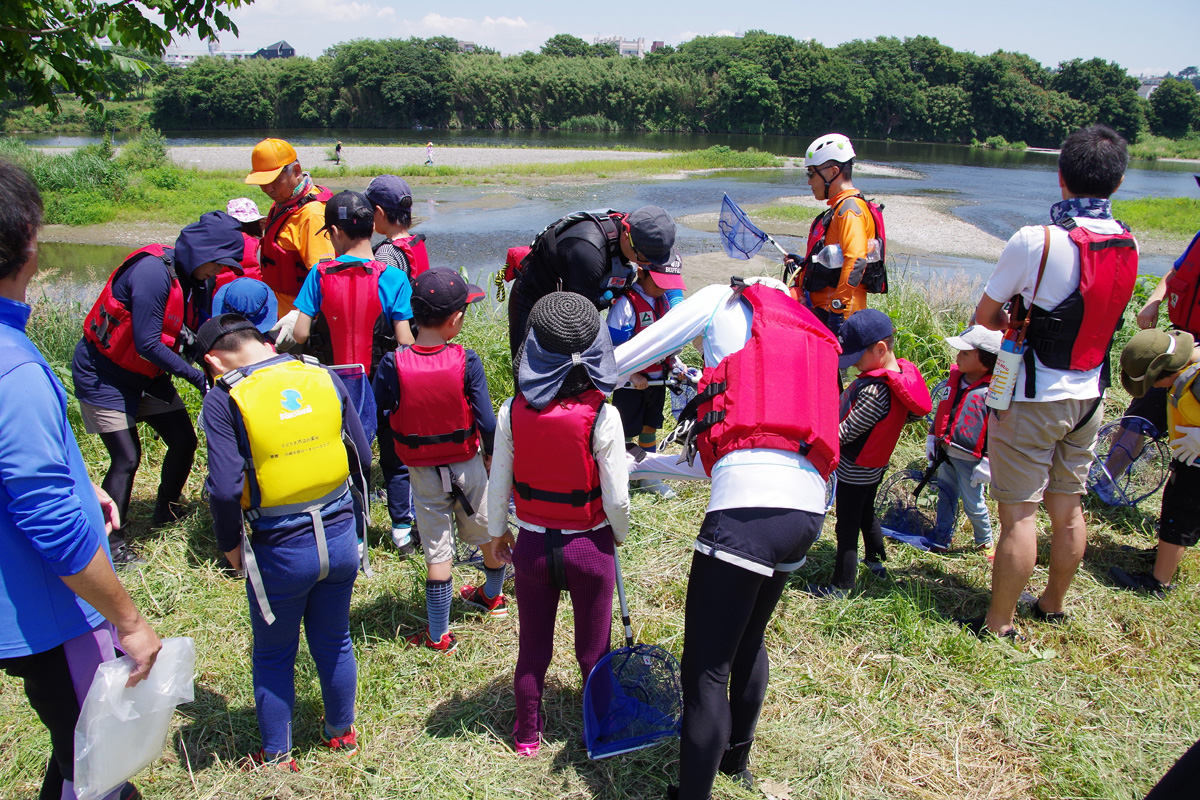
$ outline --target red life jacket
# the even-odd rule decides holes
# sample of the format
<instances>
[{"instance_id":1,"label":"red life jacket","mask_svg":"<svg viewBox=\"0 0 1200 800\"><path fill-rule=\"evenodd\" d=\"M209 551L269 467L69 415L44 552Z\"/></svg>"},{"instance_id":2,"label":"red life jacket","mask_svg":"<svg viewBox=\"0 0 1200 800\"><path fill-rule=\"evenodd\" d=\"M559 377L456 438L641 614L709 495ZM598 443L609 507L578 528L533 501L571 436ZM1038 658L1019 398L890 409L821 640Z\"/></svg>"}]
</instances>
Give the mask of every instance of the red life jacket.
<instances>
[{"instance_id":1,"label":"red life jacket","mask_svg":"<svg viewBox=\"0 0 1200 800\"><path fill-rule=\"evenodd\" d=\"M901 371L895 372L882 368L863 373L842 394L840 404L840 417L845 420L862 390L874 383L886 383L890 391L890 408L888 414L866 434L842 446L842 455L851 460L856 466L864 468L879 468L887 465L910 413L919 416L927 415L932 408L932 401L927 387L917 367L906 359L896 358Z\"/></svg>"},{"instance_id":2,"label":"red life jacket","mask_svg":"<svg viewBox=\"0 0 1200 800\"><path fill-rule=\"evenodd\" d=\"M834 471L839 458L836 386L838 346L836 339L814 315L788 295L770 287L754 284L745 287L741 297L752 307L751 336L743 348L721 360L716 367L706 369L698 387L697 425L701 428L695 443L706 472L711 475L714 464L731 451L752 448L766 448L802 453L826 479Z\"/></svg>"},{"instance_id":3,"label":"red life jacket","mask_svg":"<svg viewBox=\"0 0 1200 800\"><path fill-rule=\"evenodd\" d=\"M277 236L291 214L311 202L325 203L332 198L332 191L323 187L314 187L318 189L282 206L273 203L268 215L260 245L259 255L262 271L262 280L278 294L294 297L298 294L309 269L298 253L279 247Z\"/></svg>"},{"instance_id":4,"label":"red life jacket","mask_svg":"<svg viewBox=\"0 0 1200 800\"><path fill-rule=\"evenodd\" d=\"M393 244L397 246L404 254L410 266L409 277L413 280L430 268L430 264L425 244L425 234L415 234L402 239L393 240Z\"/></svg>"},{"instance_id":5,"label":"red life jacket","mask_svg":"<svg viewBox=\"0 0 1200 800\"><path fill-rule=\"evenodd\" d=\"M653 306L635 289L631 289L626 295L632 305L634 313L634 324L632 336L636 336L647 327L663 317L671 308L665 295L655 298ZM651 365L640 372L647 373L664 373L670 369L666 361L655 365Z\"/></svg>"},{"instance_id":6,"label":"red life jacket","mask_svg":"<svg viewBox=\"0 0 1200 800\"><path fill-rule=\"evenodd\" d=\"M844 198L838 205L818 215L811 224L806 244L806 258L802 270L796 279L802 283L803 290L811 292L837 286L840 281L842 265L830 268L814 261L813 257L825 246L825 236L834 215L841 204L852 198L860 199L869 212L875 227L875 236L881 243L878 260L867 262L859 282L868 293L886 294L888 290L886 267L886 238L883 214L884 206L868 200L859 192Z\"/></svg>"},{"instance_id":7,"label":"red life jacket","mask_svg":"<svg viewBox=\"0 0 1200 800\"><path fill-rule=\"evenodd\" d=\"M121 368L151 378L164 374L162 370L138 354L134 343L131 311L115 298L112 291L115 280L136 262L148 255L159 259L172 280L164 314L161 342L178 353L183 347L179 336L185 325L194 332L198 326L198 310L193 303L185 302L180 282L174 268L173 249L160 244L152 244L131 252L111 275L84 321L84 336L99 352Z\"/></svg>"},{"instance_id":8,"label":"red life jacket","mask_svg":"<svg viewBox=\"0 0 1200 800\"><path fill-rule=\"evenodd\" d=\"M244 273L239 275L227 267L223 267L214 280L216 290L240 277L247 277L262 281L262 274L258 259L259 245L260 240L243 232L244 242L244 251L240 262Z\"/></svg>"},{"instance_id":9,"label":"red life jacket","mask_svg":"<svg viewBox=\"0 0 1200 800\"><path fill-rule=\"evenodd\" d=\"M1200 269L1200 232L1194 238L1184 253L1176 262L1173 269L1166 277L1166 297L1168 304L1168 316L1171 323L1181 329L1186 330L1195 336L1200 335Z\"/></svg>"},{"instance_id":10,"label":"red life jacket","mask_svg":"<svg viewBox=\"0 0 1200 800\"><path fill-rule=\"evenodd\" d=\"M383 312L378 290L380 275L387 266L377 261L343 261L336 259L316 265L320 278L321 302L320 314L324 317L329 327L334 363L339 365L360 364L369 371L372 366L372 344L377 320Z\"/></svg>"},{"instance_id":11,"label":"red life jacket","mask_svg":"<svg viewBox=\"0 0 1200 800\"><path fill-rule=\"evenodd\" d=\"M986 451L986 442L988 411L985 401L992 374L987 375L963 388L962 384L962 374L957 366L952 366L947 381L947 395L937 405L933 432L940 442L968 453L975 458L982 458Z\"/></svg>"},{"instance_id":12,"label":"red life jacket","mask_svg":"<svg viewBox=\"0 0 1200 800\"><path fill-rule=\"evenodd\" d=\"M1080 254L1080 282L1075 291L1050 311L1033 304L1025 341L1030 345L1025 354L1026 376L1025 397L1032 398L1036 393L1034 353L1045 366L1054 369L1087 371L1103 365L1107 371L1109 350L1126 308L1133 294L1137 276L1138 256L1135 238L1124 225L1121 234L1099 234L1077 225L1071 218L1058 223L1066 231ZM1024 313L1022 301L1013 319L1021 319Z\"/></svg>"},{"instance_id":13,"label":"red life jacket","mask_svg":"<svg viewBox=\"0 0 1200 800\"><path fill-rule=\"evenodd\" d=\"M604 524L606 517L603 507L599 468L592 450L595 427L599 409L606 399L600 391L591 389L579 395L553 402L540 411L534 408L520 394L512 400L510 415L514 453L513 472L513 491L516 514L522 521L554 529L587 530Z\"/></svg>"},{"instance_id":14,"label":"red life jacket","mask_svg":"<svg viewBox=\"0 0 1200 800\"><path fill-rule=\"evenodd\" d=\"M466 355L462 345L448 344L435 350L423 347L407 346L397 349L395 358L398 380L398 406L389 416L397 455L406 466L439 466L466 461L473 457L479 448L474 416L466 395Z\"/></svg>"}]
</instances>

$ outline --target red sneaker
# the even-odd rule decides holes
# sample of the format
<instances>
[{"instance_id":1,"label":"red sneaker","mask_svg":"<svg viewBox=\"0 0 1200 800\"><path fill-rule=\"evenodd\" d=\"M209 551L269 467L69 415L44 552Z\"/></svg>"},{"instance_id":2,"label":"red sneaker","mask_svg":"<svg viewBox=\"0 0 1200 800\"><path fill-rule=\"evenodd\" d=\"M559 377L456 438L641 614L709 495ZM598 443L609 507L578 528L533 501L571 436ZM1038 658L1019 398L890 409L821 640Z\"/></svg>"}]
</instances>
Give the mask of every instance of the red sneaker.
<instances>
[{"instance_id":1,"label":"red sneaker","mask_svg":"<svg viewBox=\"0 0 1200 800\"><path fill-rule=\"evenodd\" d=\"M328 737L326 733L324 724L322 722L321 729L321 738L324 744L332 750L339 751L348 757L351 757L357 754L358 748L356 737L356 728L352 725L343 735L336 737Z\"/></svg>"},{"instance_id":2,"label":"red sneaker","mask_svg":"<svg viewBox=\"0 0 1200 800\"><path fill-rule=\"evenodd\" d=\"M490 618L505 618L509 615L505 597L503 593L489 599L481 586L464 585L460 589L460 599L468 605L484 611Z\"/></svg>"},{"instance_id":3,"label":"red sneaker","mask_svg":"<svg viewBox=\"0 0 1200 800\"><path fill-rule=\"evenodd\" d=\"M264 751L261 747L260 750L247 755L242 764L242 770L251 771L266 767L294 773L299 773L298 763L292 757L268 759Z\"/></svg>"},{"instance_id":4,"label":"red sneaker","mask_svg":"<svg viewBox=\"0 0 1200 800\"><path fill-rule=\"evenodd\" d=\"M457 646L457 640L453 633L447 631L439 641L432 640L428 632L428 628L405 638L408 644L414 646L423 647L444 653L449 653L455 650Z\"/></svg>"}]
</instances>

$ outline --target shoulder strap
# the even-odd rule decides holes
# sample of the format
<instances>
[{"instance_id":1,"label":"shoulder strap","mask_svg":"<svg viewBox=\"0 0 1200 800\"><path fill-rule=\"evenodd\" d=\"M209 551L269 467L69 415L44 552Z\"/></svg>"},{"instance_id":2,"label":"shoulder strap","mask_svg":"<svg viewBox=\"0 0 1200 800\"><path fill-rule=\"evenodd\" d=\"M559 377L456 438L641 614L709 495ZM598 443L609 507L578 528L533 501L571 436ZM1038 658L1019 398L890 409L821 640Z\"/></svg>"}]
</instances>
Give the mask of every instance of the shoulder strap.
<instances>
[{"instance_id":1,"label":"shoulder strap","mask_svg":"<svg viewBox=\"0 0 1200 800\"><path fill-rule=\"evenodd\" d=\"M1043 278L1050 246L1050 226L1043 226L1044 237L1043 242L1043 250L1033 291L1022 321L1014 327L1010 324L1010 328L1019 331L1016 340L1018 344L1024 341L1027 330L1031 320L1032 310L1037 293Z\"/></svg>"}]
</instances>

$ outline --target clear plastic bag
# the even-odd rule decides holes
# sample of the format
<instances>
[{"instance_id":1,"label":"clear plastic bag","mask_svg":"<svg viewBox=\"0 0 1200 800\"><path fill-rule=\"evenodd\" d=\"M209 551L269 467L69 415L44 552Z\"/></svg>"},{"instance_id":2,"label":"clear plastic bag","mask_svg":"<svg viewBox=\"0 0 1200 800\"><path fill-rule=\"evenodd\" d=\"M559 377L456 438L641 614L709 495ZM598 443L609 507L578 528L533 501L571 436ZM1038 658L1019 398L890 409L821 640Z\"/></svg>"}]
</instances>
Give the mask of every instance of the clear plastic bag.
<instances>
[{"instance_id":1,"label":"clear plastic bag","mask_svg":"<svg viewBox=\"0 0 1200 800\"><path fill-rule=\"evenodd\" d=\"M170 721L176 706L194 700L195 647L193 638L182 637L163 639L161 651L147 678L132 688L125 686L135 666L134 660L126 656L100 664L83 704L75 732L75 792L79 800L97 800L118 787L161 755L167 740Z\"/></svg>"}]
</instances>

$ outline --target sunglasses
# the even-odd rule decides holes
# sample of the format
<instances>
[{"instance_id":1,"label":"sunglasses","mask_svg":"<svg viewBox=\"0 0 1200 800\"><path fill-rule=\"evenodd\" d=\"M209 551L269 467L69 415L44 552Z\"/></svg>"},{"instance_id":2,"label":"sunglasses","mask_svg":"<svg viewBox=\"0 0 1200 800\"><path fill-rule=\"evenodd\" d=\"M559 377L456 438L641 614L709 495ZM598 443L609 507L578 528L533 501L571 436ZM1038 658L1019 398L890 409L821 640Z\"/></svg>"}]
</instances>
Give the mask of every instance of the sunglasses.
<instances>
[{"instance_id":1,"label":"sunglasses","mask_svg":"<svg viewBox=\"0 0 1200 800\"><path fill-rule=\"evenodd\" d=\"M632 238L631 230L627 228L625 232L631 249L633 253L633 260L642 267L651 263L650 259L639 252Z\"/></svg>"}]
</instances>

